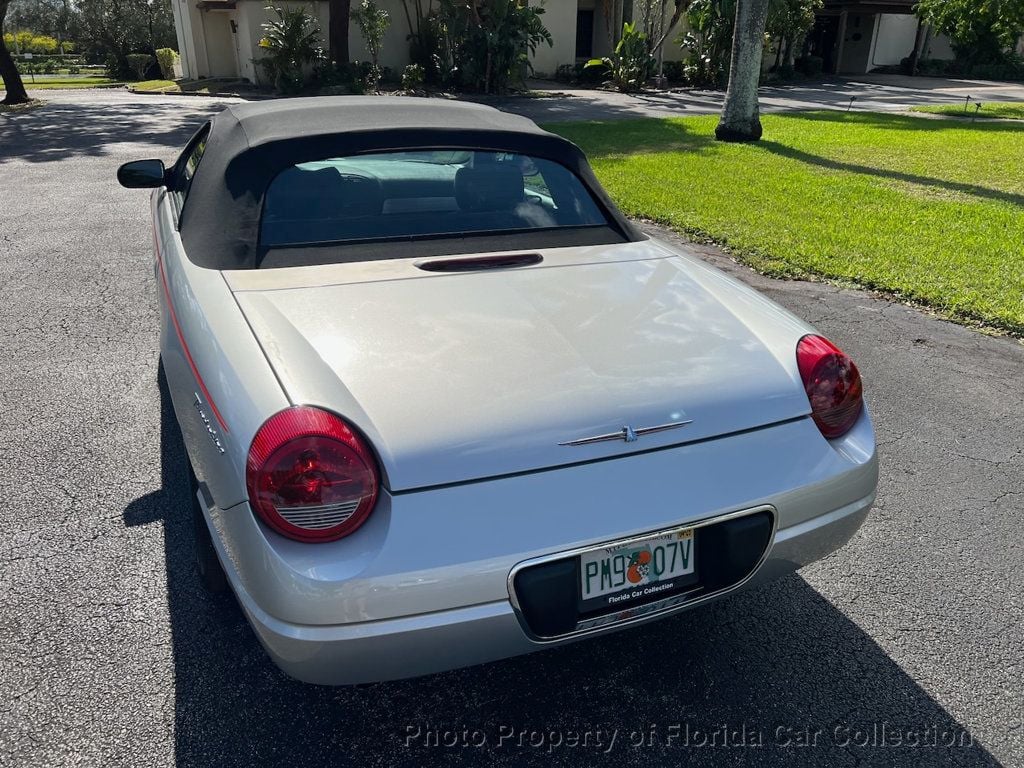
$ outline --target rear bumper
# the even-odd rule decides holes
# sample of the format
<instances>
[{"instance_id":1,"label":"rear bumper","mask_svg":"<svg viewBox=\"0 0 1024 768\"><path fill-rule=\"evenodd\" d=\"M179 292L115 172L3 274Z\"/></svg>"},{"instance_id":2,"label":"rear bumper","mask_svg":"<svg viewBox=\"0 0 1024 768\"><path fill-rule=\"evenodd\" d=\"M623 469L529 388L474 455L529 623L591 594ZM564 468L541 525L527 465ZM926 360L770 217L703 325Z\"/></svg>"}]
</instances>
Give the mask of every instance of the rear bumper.
<instances>
[{"instance_id":1,"label":"rear bumper","mask_svg":"<svg viewBox=\"0 0 1024 768\"><path fill-rule=\"evenodd\" d=\"M578 638L548 641L531 640L507 599L455 609L393 619L332 626L297 625L276 619L261 609L233 578L233 584L242 607L271 659L288 675L305 682L330 685L343 685L406 678L489 662L571 642ZM709 599L719 599L741 589L777 578L843 547L864 521L876 495L872 494L829 512L779 530L763 562L748 580ZM645 618L601 628L597 633L610 632L687 610L705 599Z\"/></svg>"},{"instance_id":2,"label":"rear bumper","mask_svg":"<svg viewBox=\"0 0 1024 768\"><path fill-rule=\"evenodd\" d=\"M773 579L822 557L843 545L861 524L875 498L878 470L872 425L867 412L843 439L826 443L809 417L722 439L538 473L395 495L382 493L375 512L358 532L335 543L310 545L288 540L263 527L244 503L228 509L208 508L207 517L224 570L259 638L275 662L291 676L313 683L348 684L410 677L499 659L575 640L558 634L554 639L531 639L512 606L509 577L521 563L765 507L776 511L768 552L743 587ZM652 615L628 616L629 623L639 623L736 591L730 588ZM600 625L594 632L615 631L623 624Z\"/></svg>"}]
</instances>

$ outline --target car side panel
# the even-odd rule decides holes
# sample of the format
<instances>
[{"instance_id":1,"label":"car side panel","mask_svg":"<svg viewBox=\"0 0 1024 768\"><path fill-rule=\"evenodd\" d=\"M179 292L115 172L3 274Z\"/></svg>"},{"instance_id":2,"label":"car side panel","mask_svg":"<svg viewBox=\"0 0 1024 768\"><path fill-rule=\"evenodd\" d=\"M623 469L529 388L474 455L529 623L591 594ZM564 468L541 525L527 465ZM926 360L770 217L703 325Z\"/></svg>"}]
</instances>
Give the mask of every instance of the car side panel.
<instances>
[{"instance_id":1,"label":"car side panel","mask_svg":"<svg viewBox=\"0 0 1024 768\"><path fill-rule=\"evenodd\" d=\"M220 272L198 267L186 257L175 223L175 215L167 190L155 190L151 200L154 224L155 276L161 309L161 358L174 409L192 465L199 480L205 483L215 504L225 511L245 500L245 461L254 434L267 418L290 404Z\"/></svg>"}]
</instances>

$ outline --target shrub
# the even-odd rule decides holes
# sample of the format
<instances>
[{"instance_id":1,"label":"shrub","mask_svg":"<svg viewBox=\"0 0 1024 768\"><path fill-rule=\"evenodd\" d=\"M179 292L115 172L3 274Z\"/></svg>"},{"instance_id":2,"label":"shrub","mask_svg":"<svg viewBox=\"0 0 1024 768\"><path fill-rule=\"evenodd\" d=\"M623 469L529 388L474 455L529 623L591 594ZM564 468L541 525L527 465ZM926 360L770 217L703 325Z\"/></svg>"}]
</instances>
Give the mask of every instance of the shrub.
<instances>
[{"instance_id":1,"label":"shrub","mask_svg":"<svg viewBox=\"0 0 1024 768\"><path fill-rule=\"evenodd\" d=\"M53 59L47 59L41 62L42 73L52 75L58 73L58 62Z\"/></svg>"},{"instance_id":2,"label":"shrub","mask_svg":"<svg viewBox=\"0 0 1024 768\"><path fill-rule=\"evenodd\" d=\"M264 36L258 43L265 56L258 61L273 82L275 88L282 93L295 93L302 89L305 80L304 67L318 63L325 58L320 41L321 30L315 17L304 7L288 10L272 6L265 9L273 12L276 17L263 23Z\"/></svg>"},{"instance_id":3,"label":"shrub","mask_svg":"<svg viewBox=\"0 0 1024 768\"><path fill-rule=\"evenodd\" d=\"M634 23L626 22L623 26L623 33L612 57L591 60L585 67L605 67L610 75L609 83L622 92L633 92L642 90L651 73L654 61L649 52L647 36L637 28Z\"/></svg>"},{"instance_id":4,"label":"shrub","mask_svg":"<svg viewBox=\"0 0 1024 768\"><path fill-rule=\"evenodd\" d=\"M566 83L572 83L575 78L575 67L570 64L563 64L558 66L554 74L554 78L557 82Z\"/></svg>"},{"instance_id":5,"label":"shrub","mask_svg":"<svg viewBox=\"0 0 1024 768\"><path fill-rule=\"evenodd\" d=\"M732 0L693 0L686 14L688 29L677 41L689 53L683 67L684 80L690 85L705 88L722 88L727 82L736 6Z\"/></svg>"},{"instance_id":6,"label":"shrub","mask_svg":"<svg viewBox=\"0 0 1024 768\"><path fill-rule=\"evenodd\" d=\"M179 57L176 51L170 48L161 48L156 51L157 61L160 69L162 78L166 80L174 80L174 66Z\"/></svg>"},{"instance_id":7,"label":"shrub","mask_svg":"<svg viewBox=\"0 0 1024 768\"><path fill-rule=\"evenodd\" d=\"M68 75L75 75L79 74L81 70L80 66L72 64L68 66Z\"/></svg>"},{"instance_id":8,"label":"shrub","mask_svg":"<svg viewBox=\"0 0 1024 768\"><path fill-rule=\"evenodd\" d=\"M492 93L502 93L521 83L530 67L529 56L542 43L553 45L551 35L542 23L543 7L523 4L516 0L487 0L475 8L461 0L441 0L438 12L432 19L433 37L438 41L433 56L435 67L443 84L455 83L467 88Z\"/></svg>"},{"instance_id":9,"label":"shrub","mask_svg":"<svg viewBox=\"0 0 1024 768\"><path fill-rule=\"evenodd\" d=\"M143 53L134 53L128 54L126 58L129 66L137 80L143 80L147 69L153 61L153 56Z\"/></svg>"},{"instance_id":10,"label":"shrub","mask_svg":"<svg viewBox=\"0 0 1024 768\"><path fill-rule=\"evenodd\" d=\"M424 85L426 76L425 69L422 65L413 63L408 65L404 68L401 81L403 90L410 92L416 92L422 90Z\"/></svg>"},{"instance_id":11,"label":"shrub","mask_svg":"<svg viewBox=\"0 0 1024 768\"><path fill-rule=\"evenodd\" d=\"M809 55L796 60L796 66L797 70L810 77L818 76L823 72L824 64L823 58L817 56Z\"/></svg>"},{"instance_id":12,"label":"shrub","mask_svg":"<svg viewBox=\"0 0 1024 768\"><path fill-rule=\"evenodd\" d=\"M684 81L684 71L683 62L679 61L664 61L662 67L662 71L666 79L670 82L679 83Z\"/></svg>"},{"instance_id":13,"label":"shrub","mask_svg":"<svg viewBox=\"0 0 1024 768\"><path fill-rule=\"evenodd\" d=\"M389 13L375 4L374 0L362 0L360 6L352 12L352 19L357 23L371 58L372 66L366 77L366 86L368 90L374 91L378 88L382 75L379 64L379 58L382 47L383 38L391 22Z\"/></svg>"},{"instance_id":14,"label":"shrub","mask_svg":"<svg viewBox=\"0 0 1024 768\"><path fill-rule=\"evenodd\" d=\"M58 53L59 43L55 38L44 35L40 35L28 30L23 30L16 33L4 33L3 38L5 44L9 51L17 53L31 53L37 55L46 55Z\"/></svg>"}]
</instances>

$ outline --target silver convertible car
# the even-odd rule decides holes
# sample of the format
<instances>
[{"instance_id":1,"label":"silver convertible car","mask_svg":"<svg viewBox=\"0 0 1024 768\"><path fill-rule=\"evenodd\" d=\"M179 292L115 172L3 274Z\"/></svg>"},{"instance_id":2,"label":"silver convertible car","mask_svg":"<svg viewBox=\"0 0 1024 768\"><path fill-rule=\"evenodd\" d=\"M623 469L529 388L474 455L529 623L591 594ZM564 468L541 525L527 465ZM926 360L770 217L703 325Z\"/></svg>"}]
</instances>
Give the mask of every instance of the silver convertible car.
<instances>
[{"instance_id":1,"label":"silver convertible car","mask_svg":"<svg viewBox=\"0 0 1024 768\"><path fill-rule=\"evenodd\" d=\"M875 497L878 470L873 432L855 363L805 322L684 251L644 235L613 206L576 146L525 119L482 106L412 98L338 97L232 105L199 129L171 169L154 159L128 163L117 172L123 186L152 189L155 271L162 311L161 364L191 463L199 571L209 588L230 587L271 658L291 677L320 684L352 684L407 677L510 657L668 616L797 569L843 546L862 523Z\"/></svg>"}]
</instances>

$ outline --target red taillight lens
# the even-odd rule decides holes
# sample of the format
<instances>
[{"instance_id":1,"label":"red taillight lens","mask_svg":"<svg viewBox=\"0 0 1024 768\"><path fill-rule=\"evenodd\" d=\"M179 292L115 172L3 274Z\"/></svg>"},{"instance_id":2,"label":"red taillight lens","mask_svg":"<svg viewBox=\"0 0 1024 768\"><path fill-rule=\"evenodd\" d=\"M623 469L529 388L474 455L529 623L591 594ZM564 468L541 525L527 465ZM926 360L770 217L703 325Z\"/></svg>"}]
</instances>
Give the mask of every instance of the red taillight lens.
<instances>
[{"instance_id":1,"label":"red taillight lens","mask_svg":"<svg viewBox=\"0 0 1024 768\"><path fill-rule=\"evenodd\" d=\"M319 542L336 540L352 533L366 520L376 502L379 486L376 464L368 445L338 416L316 408L302 406L281 411L264 423L255 436L248 455L246 478L250 502L254 511L269 527L290 538L307 542Z\"/></svg>"},{"instance_id":2,"label":"red taillight lens","mask_svg":"<svg viewBox=\"0 0 1024 768\"><path fill-rule=\"evenodd\" d=\"M797 353L798 366L812 410L812 416L821 433L828 439L838 438L845 434L854 426L863 408L862 385L859 371L851 359L825 338L815 335L806 335L798 342Z\"/></svg>"}]
</instances>

